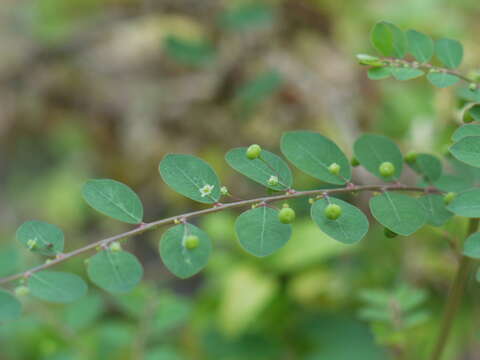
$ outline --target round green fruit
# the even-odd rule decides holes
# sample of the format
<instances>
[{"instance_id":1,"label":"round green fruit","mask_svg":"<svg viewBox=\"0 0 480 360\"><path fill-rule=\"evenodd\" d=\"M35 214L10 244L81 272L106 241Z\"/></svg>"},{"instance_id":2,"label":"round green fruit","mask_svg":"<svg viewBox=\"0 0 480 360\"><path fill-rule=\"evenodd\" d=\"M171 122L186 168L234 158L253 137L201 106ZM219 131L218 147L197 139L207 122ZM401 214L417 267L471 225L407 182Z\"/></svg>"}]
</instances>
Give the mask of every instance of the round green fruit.
<instances>
[{"instance_id":1,"label":"round green fruit","mask_svg":"<svg viewBox=\"0 0 480 360\"><path fill-rule=\"evenodd\" d=\"M456 195L456 193L452 192L448 192L448 193L444 195L443 200L446 205L448 205L455 199Z\"/></svg>"},{"instance_id":2,"label":"round green fruit","mask_svg":"<svg viewBox=\"0 0 480 360\"><path fill-rule=\"evenodd\" d=\"M335 220L339 218L342 214L342 207L336 204L330 204L325 208L324 213L327 218L331 220Z\"/></svg>"},{"instance_id":3,"label":"round green fruit","mask_svg":"<svg viewBox=\"0 0 480 360\"><path fill-rule=\"evenodd\" d=\"M413 164L416 160L418 155L418 153L414 151L411 151L407 153L404 158L405 162L409 164Z\"/></svg>"},{"instance_id":4,"label":"round green fruit","mask_svg":"<svg viewBox=\"0 0 480 360\"><path fill-rule=\"evenodd\" d=\"M262 149L258 144L253 144L249 146L246 151L246 157L251 160L257 159L260 156Z\"/></svg>"},{"instance_id":5,"label":"round green fruit","mask_svg":"<svg viewBox=\"0 0 480 360\"><path fill-rule=\"evenodd\" d=\"M293 222L295 220L295 216L296 216L295 212L292 208L288 207L284 207L279 211L278 215L279 217L279 221L284 224L289 224Z\"/></svg>"},{"instance_id":6,"label":"round green fruit","mask_svg":"<svg viewBox=\"0 0 480 360\"><path fill-rule=\"evenodd\" d=\"M341 169L340 165L336 163L333 163L329 165L328 169L331 174L335 175L339 175L340 173L340 169Z\"/></svg>"},{"instance_id":7,"label":"round green fruit","mask_svg":"<svg viewBox=\"0 0 480 360\"><path fill-rule=\"evenodd\" d=\"M391 177L395 172L395 166L390 162L384 162L380 164L379 168L379 172L381 176L386 177Z\"/></svg>"},{"instance_id":8,"label":"round green fruit","mask_svg":"<svg viewBox=\"0 0 480 360\"><path fill-rule=\"evenodd\" d=\"M189 249L190 250L197 248L199 245L200 240L198 236L194 235L188 235L185 239L184 244L185 248Z\"/></svg>"}]
</instances>

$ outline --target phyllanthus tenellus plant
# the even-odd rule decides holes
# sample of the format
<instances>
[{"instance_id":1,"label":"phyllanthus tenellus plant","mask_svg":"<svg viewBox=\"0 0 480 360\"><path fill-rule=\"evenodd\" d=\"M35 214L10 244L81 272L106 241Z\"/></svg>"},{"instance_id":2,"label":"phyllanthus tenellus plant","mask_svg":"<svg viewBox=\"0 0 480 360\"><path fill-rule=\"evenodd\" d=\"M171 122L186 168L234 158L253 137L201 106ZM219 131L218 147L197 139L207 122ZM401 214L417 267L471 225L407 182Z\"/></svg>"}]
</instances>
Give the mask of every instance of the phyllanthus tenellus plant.
<instances>
[{"instance_id":1,"label":"phyllanthus tenellus plant","mask_svg":"<svg viewBox=\"0 0 480 360\"><path fill-rule=\"evenodd\" d=\"M370 224L362 210L336 196L347 193L370 192L369 209L374 219L383 226L385 237L410 236L426 225L441 227L454 216L469 218L469 223L463 247L459 251L459 266L447 300L444 318L431 359L438 360L442 355L470 271L472 259L480 259L480 234L477 230L480 213L480 189L477 182L480 172L480 95L478 87L480 75L474 72L464 76L457 70L463 58L463 47L458 41L450 39L433 40L428 36L415 30L403 31L391 23L379 21L371 31L371 41L380 56L363 54L357 56L360 63L369 66L368 77L373 80L386 79L409 80L426 75L429 82L440 88L466 82L466 86L457 88L457 96L464 101L459 118L459 126L452 135L452 144L443 159L431 154L412 151L403 155L396 144L385 135L365 134L359 137L352 146L354 155L350 160L333 141L319 133L303 130L287 132L281 138L281 151L286 159L299 170L328 185L325 189L301 190L293 187L293 175L287 161L257 144L231 150L224 156L228 165L249 179L261 184L267 191L267 195L247 200L234 200L229 189L223 185L212 167L200 158L184 154L166 154L159 164L160 176L170 188L188 198L206 205L204 209L150 222L145 221L143 206L139 196L125 184L109 179L88 180L82 190L83 199L95 210L119 221L134 225L131 230L64 253L64 232L55 225L36 220L27 221L18 228L16 235L17 241L33 253L48 257L46 261L28 270L0 279L0 284L12 284L11 288L0 290L0 323L21 317L21 298L30 295L41 300L58 303L72 302L85 295L89 286L79 275L50 269L58 264L88 252L97 252L86 260L87 273L91 283L112 294L129 292L142 280L143 267L134 255L122 249L120 241L168 225L159 242L159 254L166 267L179 278L187 278L197 274L206 266L213 249L209 235L190 221L195 217L234 208L245 210L236 219L235 230L239 244L246 252L258 257L269 256L284 246L290 239L296 212L289 204L290 199L303 198L311 204L311 218L326 235L344 244L356 244L367 234ZM361 166L380 180L380 184L358 185L352 179L352 167ZM406 165L419 175L415 187L401 183L400 178ZM404 295L411 299L412 292L402 289ZM410 322L412 326L420 320L418 316ZM420 296L412 308L424 299Z\"/></svg>"}]
</instances>

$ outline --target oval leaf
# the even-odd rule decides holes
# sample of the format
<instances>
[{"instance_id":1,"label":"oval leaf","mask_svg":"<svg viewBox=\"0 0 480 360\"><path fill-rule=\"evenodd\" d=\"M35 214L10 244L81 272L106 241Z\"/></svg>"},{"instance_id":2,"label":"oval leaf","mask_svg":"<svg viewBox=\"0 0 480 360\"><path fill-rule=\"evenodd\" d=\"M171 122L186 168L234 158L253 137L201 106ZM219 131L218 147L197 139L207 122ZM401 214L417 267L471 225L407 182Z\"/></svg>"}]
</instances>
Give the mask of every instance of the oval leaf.
<instances>
[{"instance_id":1,"label":"oval leaf","mask_svg":"<svg viewBox=\"0 0 480 360\"><path fill-rule=\"evenodd\" d=\"M273 190L280 191L289 189L292 185L292 174L287 164L278 156L265 150L262 150L261 155L261 159L257 159L251 160L246 157L245 153L247 148L245 147L232 149L224 156L228 164L234 169L249 178ZM273 176L277 177L279 183L276 185L269 185L268 180Z\"/></svg>"},{"instance_id":2,"label":"oval leaf","mask_svg":"<svg viewBox=\"0 0 480 360\"><path fill-rule=\"evenodd\" d=\"M434 51L434 44L432 39L428 36L422 33L415 30L408 30L406 33L408 44L409 52L415 57L418 62L424 63L429 61L433 55Z\"/></svg>"},{"instance_id":3,"label":"oval leaf","mask_svg":"<svg viewBox=\"0 0 480 360\"><path fill-rule=\"evenodd\" d=\"M463 177L452 175L442 175L440 178L433 182L433 185L438 189L445 192L460 192L471 189L473 186L472 182L468 179Z\"/></svg>"},{"instance_id":4,"label":"oval leaf","mask_svg":"<svg viewBox=\"0 0 480 360\"><path fill-rule=\"evenodd\" d=\"M461 79L456 76L445 72L429 72L427 75L427 79L428 79L430 83L439 88L443 88L448 87L455 84L456 83Z\"/></svg>"},{"instance_id":5,"label":"oval leaf","mask_svg":"<svg viewBox=\"0 0 480 360\"><path fill-rule=\"evenodd\" d=\"M448 211L445 204L442 196L437 194L428 194L417 199L422 205L425 210L426 214L426 222L433 226L442 226L454 215Z\"/></svg>"},{"instance_id":6,"label":"oval leaf","mask_svg":"<svg viewBox=\"0 0 480 360\"><path fill-rule=\"evenodd\" d=\"M345 244L354 244L363 238L368 231L369 223L366 217L362 211L356 207L346 202L336 198L330 197L328 201L325 199L316 200L311 209L311 217L323 232L334 239ZM342 214L337 220L329 220L324 214L325 209L329 203L338 204L342 209Z\"/></svg>"},{"instance_id":7,"label":"oval leaf","mask_svg":"<svg viewBox=\"0 0 480 360\"><path fill-rule=\"evenodd\" d=\"M297 167L308 174L322 181L333 184L344 184L351 179L351 170L349 161L337 145L329 139L315 132L303 131L286 132L282 137L281 142L281 150L285 157ZM329 172L328 168L332 163L336 163L341 166L339 175L335 175Z\"/></svg>"},{"instance_id":8,"label":"oval leaf","mask_svg":"<svg viewBox=\"0 0 480 360\"><path fill-rule=\"evenodd\" d=\"M101 288L111 293L125 293L131 291L141 280L143 276L143 267L134 255L124 251L115 251L105 250L98 253L89 259L87 269L88 275L91 281Z\"/></svg>"},{"instance_id":9,"label":"oval leaf","mask_svg":"<svg viewBox=\"0 0 480 360\"><path fill-rule=\"evenodd\" d=\"M0 323L1 323L18 319L21 315L22 310L22 306L15 296L8 292L0 289Z\"/></svg>"},{"instance_id":10,"label":"oval leaf","mask_svg":"<svg viewBox=\"0 0 480 360\"><path fill-rule=\"evenodd\" d=\"M406 195L390 192L386 192L382 194L371 198L370 201L370 207L372 214L378 222L397 234L406 236L410 235L422 227L426 221L426 214L424 208L416 199Z\"/></svg>"},{"instance_id":11,"label":"oval leaf","mask_svg":"<svg viewBox=\"0 0 480 360\"><path fill-rule=\"evenodd\" d=\"M425 154L421 153L423 154L418 154L416 159L414 163L410 164L410 167L416 172L421 175L427 180L431 182L439 179L442 174L442 164L438 158L429 154Z\"/></svg>"},{"instance_id":12,"label":"oval leaf","mask_svg":"<svg viewBox=\"0 0 480 360\"><path fill-rule=\"evenodd\" d=\"M74 274L63 272L58 272L45 270L40 272L32 274L28 281L28 287L32 295L43 300L56 303L69 303L74 301L83 296L87 293L87 285L80 277Z\"/></svg>"},{"instance_id":13,"label":"oval leaf","mask_svg":"<svg viewBox=\"0 0 480 360\"><path fill-rule=\"evenodd\" d=\"M291 236L292 226L288 224L284 224L279 221L277 210L264 206L259 207L249 210L241 214L237 219L235 225L235 230L241 246L248 252L255 256L262 257L270 255L287 243Z\"/></svg>"},{"instance_id":14,"label":"oval leaf","mask_svg":"<svg viewBox=\"0 0 480 360\"><path fill-rule=\"evenodd\" d=\"M393 67L391 71L392 74L395 79L398 80L404 81L413 79L421 76L425 74L424 73L423 71L419 69L408 67Z\"/></svg>"},{"instance_id":15,"label":"oval leaf","mask_svg":"<svg viewBox=\"0 0 480 360\"><path fill-rule=\"evenodd\" d=\"M56 226L45 222L33 220L34 221L28 221L24 223L16 230L16 239L26 246L30 251L42 254L48 256L52 256L63 252L64 246L64 234L62 230Z\"/></svg>"},{"instance_id":16,"label":"oval leaf","mask_svg":"<svg viewBox=\"0 0 480 360\"><path fill-rule=\"evenodd\" d=\"M199 202L212 204L218 202L220 195L220 183L216 174L210 165L201 159L191 155L177 154L169 154L164 157L159 166L159 171L164 182L177 192L191 199Z\"/></svg>"},{"instance_id":17,"label":"oval leaf","mask_svg":"<svg viewBox=\"0 0 480 360\"><path fill-rule=\"evenodd\" d=\"M117 181L109 179L94 179L86 182L82 190L82 195L85 201L94 209L108 216L123 222L134 224L138 224L142 222L143 218L143 207L141 201L136 193L126 185Z\"/></svg>"},{"instance_id":18,"label":"oval leaf","mask_svg":"<svg viewBox=\"0 0 480 360\"><path fill-rule=\"evenodd\" d=\"M367 170L383 180L391 181L399 178L402 172L403 166L403 157L397 145L385 136L372 134L366 134L357 139L354 145L354 152L361 165L365 167ZM391 162L395 168L395 172L393 176L389 177L384 177L380 175L379 168L383 162Z\"/></svg>"},{"instance_id":19,"label":"oval leaf","mask_svg":"<svg viewBox=\"0 0 480 360\"><path fill-rule=\"evenodd\" d=\"M370 80L379 80L383 79L388 78L390 77L392 72L392 68L388 67L373 67L369 69L368 68L367 75Z\"/></svg>"},{"instance_id":20,"label":"oval leaf","mask_svg":"<svg viewBox=\"0 0 480 360\"><path fill-rule=\"evenodd\" d=\"M480 167L480 136L466 136L449 148L451 154L457 159L471 166L476 167Z\"/></svg>"},{"instance_id":21,"label":"oval leaf","mask_svg":"<svg viewBox=\"0 0 480 360\"><path fill-rule=\"evenodd\" d=\"M371 41L373 45L381 54L385 56L389 56L399 58L403 58L405 54L407 45L405 36L403 32L395 25L384 21L376 23L371 33Z\"/></svg>"},{"instance_id":22,"label":"oval leaf","mask_svg":"<svg viewBox=\"0 0 480 360\"><path fill-rule=\"evenodd\" d=\"M446 208L457 215L466 217L471 218L480 218L480 189L477 188L472 190L466 191L459 194L456 197Z\"/></svg>"},{"instance_id":23,"label":"oval leaf","mask_svg":"<svg viewBox=\"0 0 480 360\"><path fill-rule=\"evenodd\" d=\"M438 59L442 62L444 66L451 69L456 68L461 64L463 57L463 47L461 43L456 40L444 38L445 39L440 39L435 42L435 52Z\"/></svg>"},{"instance_id":24,"label":"oval leaf","mask_svg":"<svg viewBox=\"0 0 480 360\"><path fill-rule=\"evenodd\" d=\"M193 276L205 267L208 261L212 247L211 242L207 234L196 226L189 224L180 224L171 228L164 233L160 241L159 249L162 260L167 268L175 275L181 278L187 278ZM187 249L184 245L184 239L189 235L196 235L199 239L199 243L197 247L193 249Z\"/></svg>"},{"instance_id":25,"label":"oval leaf","mask_svg":"<svg viewBox=\"0 0 480 360\"><path fill-rule=\"evenodd\" d=\"M455 132L452 135L452 141L457 142L464 138L464 137L473 136L480 136L480 124L466 124L457 128Z\"/></svg>"},{"instance_id":26,"label":"oval leaf","mask_svg":"<svg viewBox=\"0 0 480 360\"><path fill-rule=\"evenodd\" d=\"M468 257L476 259L480 259L480 232L476 232L468 237L465 241L463 247L463 255L467 256Z\"/></svg>"}]
</instances>

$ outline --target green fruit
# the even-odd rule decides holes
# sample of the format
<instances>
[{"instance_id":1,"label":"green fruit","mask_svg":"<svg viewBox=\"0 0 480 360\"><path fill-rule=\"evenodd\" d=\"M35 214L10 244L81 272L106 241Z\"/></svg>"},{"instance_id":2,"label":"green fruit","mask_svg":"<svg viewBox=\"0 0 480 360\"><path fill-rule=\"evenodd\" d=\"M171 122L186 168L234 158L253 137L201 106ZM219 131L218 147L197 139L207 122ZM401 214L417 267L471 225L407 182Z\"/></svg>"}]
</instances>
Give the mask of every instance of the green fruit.
<instances>
[{"instance_id":1,"label":"green fruit","mask_svg":"<svg viewBox=\"0 0 480 360\"><path fill-rule=\"evenodd\" d=\"M339 175L340 171L341 168L339 164L335 163L333 163L329 165L328 169L330 173L335 175Z\"/></svg>"},{"instance_id":2,"label":"green fruit","mask_svg":"<svg viewBox=\"0 0 480 360\"><path fill-rule=\"evenodd\" d=\"M199 237L195 235L189 235L185 238L184 243L185 248L189 249L190 250L197 248L199 245Z\"/></svg>"},{"instance_id":3,"label":"green fruit","mask_svg":"<svg viewBox=\"0 0 480 360\"><path fill-rule=\"evenodd\" d=\"M394 238L399 235L398 234L387 228L384 228L384 233L386 237L390 238Z\"/></svg>"},{"instance_id":4,"label":"green fruit","mask_svg":"<svg viewBox=\"0 0 480 360\"><path fill-rule=\"evenodd\" d=\"M295 219L295 212L292 208L288 207L284 207L278 212L279 221L284 224L288 224L292 223Z\"/></svg>"},{"instance_id":5,"label":"green fruit","mask_svg":"<svg viewBox=\"0 0 480 360\"><path fill-rule=\"evenodd\" d=\"M379 172L381 176L386 177L390 177L395 174L395 169L394 165L390 162L384 162L380 164L379 168Z\"/></svg>"},{"instance_id":6,"label":"green fruit","mask_svg":"<svg viewBox=\"0 0 480 360\"><path fill-rule=\"evenodd\" d=\"M450 204L455 198L457 194L453 192L448 192L448 193L444 195L443 200L446 205Z\"/></svg>"},{"instance_id":7,"label":"green fruit","mask_svg":"<svg viewBox=\"0 0 480 360\"><path fill-rule=\"evenodd\" d=\"M407 153L404 158L405 162L409 164L413 164L416 160L418 155L418 153L414 151L411 151Z\"/></svg>"},{"instance_id":8,"label":"green fruit","mask_svg":"<svg viewBox=\"0 0 480 360\"><path fill-rule=\"evenodd\" d=\"M246 151L246 157L251 160L257 159L260 155L262 150L260 146L257 144L251 144Z\"/></svg>"},{"instance_id":9,"label":"green fruit","mask_svg":"<svg viewBox=\"0 0 480 360\"><path fill-rule=\"evenodd\" d=\"M359 166L360 164L359 160L355 157L352 157L350 162L353 167Z\"/></svg>"},{"instance_id":10,"label":"green fruit","mask_svg":"<svg viewBox=\"0 0 480 360\"><path fill-rule=\"evenodd\" d=\"M339 218L342 214L342 209L339 205L335 204L330 204L325 208L324 213L327 218L331 220L335 220Z\"/></svg>"},{"instance_id":11,"label":"green fruit","mask_svg":"<svg viewBox=\"0 0 480 360\"><path fill-rule=\"evenodd\" d=\"M15 288L14 292L16 296L20 297L28 295L30 291L28 287L22 285Z\"/></svg>"}]
</instances>

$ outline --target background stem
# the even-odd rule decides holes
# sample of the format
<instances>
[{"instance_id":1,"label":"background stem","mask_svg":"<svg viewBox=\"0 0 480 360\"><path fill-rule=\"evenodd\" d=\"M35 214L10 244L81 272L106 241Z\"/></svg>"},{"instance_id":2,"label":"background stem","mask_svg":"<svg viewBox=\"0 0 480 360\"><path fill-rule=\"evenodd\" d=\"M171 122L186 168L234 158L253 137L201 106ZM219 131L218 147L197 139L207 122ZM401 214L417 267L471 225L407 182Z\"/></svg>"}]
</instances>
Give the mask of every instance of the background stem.
<instances>
[{"instance_id":1,"label":"background stem","mask_svg":"<svg viewBox=\"0 0 480 360\"><path fill-rule=\"evenodd\" d=\"M465 256L461 255L459 265L453 282L451 286L445 307L445 311L443 317L440 332L438 336L434 350L430 359L433 360L440 360L442 356L454 323L455 316L461 303L461 299L463 295L469 272L471 261L471 259ZM479 223L479 219L470 219L467 237L476 231Z\"/></svg>"}]
</instances>

